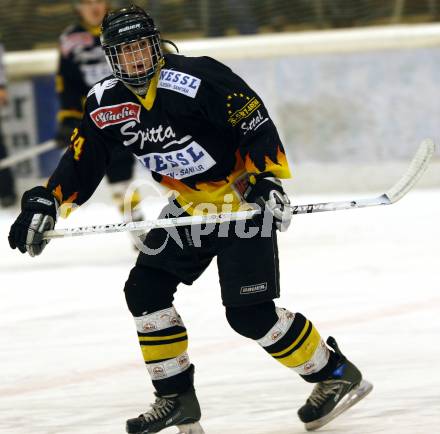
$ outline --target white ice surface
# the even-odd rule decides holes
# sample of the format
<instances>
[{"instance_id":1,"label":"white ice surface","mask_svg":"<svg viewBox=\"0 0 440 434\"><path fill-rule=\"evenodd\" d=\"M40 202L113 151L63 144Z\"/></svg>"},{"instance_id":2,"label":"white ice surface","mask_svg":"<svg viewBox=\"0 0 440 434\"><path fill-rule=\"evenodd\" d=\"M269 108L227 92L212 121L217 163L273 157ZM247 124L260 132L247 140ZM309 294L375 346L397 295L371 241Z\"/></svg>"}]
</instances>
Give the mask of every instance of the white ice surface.
<instances>
[{"instance_id":1,"label":"white ice surface","mask_svg":"<svg viewBox=\"0 0 440 434\"><path fill-rule=\"evenodd\" d=\"M440 273L439 269L440 213L440 191L413 191L399 203L386 207L297 216L289 232L279 236L281 267L282 298L276 304L302 313L312 320L322 335L336 337L341 348L362 370L365 377L374 383L373 393L358 405L323 429L327 433L357 433L433 434L440 432ZM152 390L139 350L133 321L126 307L122 288L136 257L126 234L104 235L53 241L39 258L30 258L9 249L5 238L15 213L0 210L0 434L112 434L124 432L125 419L146 410L152 398ZM305 432L296 414L312 387L269 357L254 343L235 334L227 324L221 302L216 267L214 263L192 287L180 286L175 304L189 330L191 359L196 364L196 385L203 412L202 422L207 434L291 434ZM88 224L119 221L119 216L110 205L96 204L77 211L64 225ZM296 203L329 199L325 197L297 197ZM351 195L338 195L337 199L351 199Z\"/></svg>"}]
</instances>

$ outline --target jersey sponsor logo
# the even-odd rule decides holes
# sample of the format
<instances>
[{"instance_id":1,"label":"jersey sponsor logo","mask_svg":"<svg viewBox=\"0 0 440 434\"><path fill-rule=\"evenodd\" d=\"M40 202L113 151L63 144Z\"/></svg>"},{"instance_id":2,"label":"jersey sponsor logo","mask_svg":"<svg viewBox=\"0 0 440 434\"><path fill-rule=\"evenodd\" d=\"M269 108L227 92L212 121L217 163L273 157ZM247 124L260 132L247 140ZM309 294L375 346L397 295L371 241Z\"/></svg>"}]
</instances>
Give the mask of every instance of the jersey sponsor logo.
<instances>
[{"instance_id":1,"label":"jersey sponsor logo","mask_svg":"<svg viewBox=\"0 0 440 434\"><path fill-rule=\"evenodd\" d=\"M175 179L182 179L202 173L209 169L217 163L204 148L196 142L193 141L182 149L165 153L150 153L137 157L149 170Z\"/></svg>"},{"instance_id":2,"label":"jersey sponsor logo","mask_svg":"<svg viewBox=\"0 0 440 434\"><path fill-rule=\"evenodd\" d=\"M247 101L245 105L231 114L228 120L233 126L235 126L244 119L248 118L250 116L257 110L261 107L261 102L255 97L254 97Z\"/></svg>"},{"instance_id":3,"label":"jersey sponsor logo","mask_svg":"<svg viewBox=\"0 0 440 434\"><path fill-rule=\"evenodd\" d=\"M267 281L262 283L252 285L244 286L240 288L240 294L244 295L267 291Z\"/></svg>"},{"instance_id":4,"label":"jersey sponsor logo","mask_svg":"<svg viewBox=\"0 0 440 434\"><path fill-rule=\"evenodd\" d=\"M191 140L192 140L192 136L188 135L187 135L182 138L178 140L174 140L163 145L163 149L166 149L174 145L180 145Z\"/></svg>"},{"instance_id":5,"label":"jersey sponsor logo","mask_svg":"<svg viewBox=\"0 0 440 434\"><path fill-rule=\"evenodd\" d=\"M141 150L143 149L146 142L157 143L161 143L171 138L175 138L176 135L171 126L165 127L161 124L156 128L148 128L145 130L131 131L129 130L137 126L137 122L131 121L121 127L121 134L129 139L123 141L124 146L129 146L137 142ZM167 144L169 145L174 143L174 141Z\"/></svg>"},{"instance_id":6,"label":"jersey sponsor logo","mask_svg":"<svg viewBox=\"0 0 440 434\"><path fill-rule=\"evenodd\" d=\"M240 126L245 135L250 132L253 131L257 130L260 126L267 122L269 119L267 116L265 119L260 111L261 110L257 110L256 116L255 116L249 121L243 121Z\"/></svg>"},{"instance_id":7,"label":"jersey sponsor logo","mask_svg":"<svg viewBox=\"0 0 440 434\"><path fill-rule=\"evenodd\" d=\"M98 128L103 129L111 125L119 124L125 122L134 120L140 123L140 114L141 108L139 104L129 102L111 106L105 106L97 109L90 113L90 117Z\"/></svg>"},{"instance_id":8,"label":"jersey sponsor logo","mask_svg":"<svg viewBox=\"0 0 440 434\"><path fill-rule=\"evenodd\" d=\"M117 79L109 79L101 83L97 83L95 86L93 86L87 95L88 99L91 95L95 94L98 104L102 103L101 102L102 97L105 91L116 86L119 80Z\"/></svg>"},{"instance_id":9,"label":"jersey sponsor logo","mask_svg":"<svg viewBox=\"0 0 440 434\"><path fill-rule=\"evenodd\" d=\"M180 93L192 98L196 97L201 81L200 79L191 75L181 72L174 70L166 69L162 69L160 72L159 82L157 87L160 88L166 89Z\"/></svg>"}]
</instances>

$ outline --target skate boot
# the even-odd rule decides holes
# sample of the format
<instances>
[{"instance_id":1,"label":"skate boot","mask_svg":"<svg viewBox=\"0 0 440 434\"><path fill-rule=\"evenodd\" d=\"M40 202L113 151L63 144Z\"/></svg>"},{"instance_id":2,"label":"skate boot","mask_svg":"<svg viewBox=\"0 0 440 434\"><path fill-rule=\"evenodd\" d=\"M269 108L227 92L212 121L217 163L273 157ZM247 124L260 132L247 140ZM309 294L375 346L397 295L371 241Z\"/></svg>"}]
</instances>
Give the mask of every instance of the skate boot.
<instances>
[{"instance_id":1,"label":"skate boot","mask_svg":"<svg viewBox=\"0 0 440 434\"><path fill-rule=\"evenodd\" d=\"M126 427L127 433L134 434L145 434L156 433L166 428L176 425L179 430L178 434L205 434L199 422L201 415L200 407L193 387L192 387L184 393L180 394L161 396L156 393L156 399L155 403L151 404L152 409L136 418L127 420Z\"/></svg>"},{"instance_id":2,"label":"skate boot","mask_svg":"<svg viewBox=\"0 0 440 434\"><path fill-rule=\"evenodd\" d=\"M326 342L334 351L339 358L336 368L328 379L316 384L311 394L304 405L298 411L298 415L301 421L305 423L306 430L311 431L319 428L326 424L365 397L373 388L372 384L362 379L361 372L342 354L333 337L329 337Z\"/></svg>"}]
</instances>

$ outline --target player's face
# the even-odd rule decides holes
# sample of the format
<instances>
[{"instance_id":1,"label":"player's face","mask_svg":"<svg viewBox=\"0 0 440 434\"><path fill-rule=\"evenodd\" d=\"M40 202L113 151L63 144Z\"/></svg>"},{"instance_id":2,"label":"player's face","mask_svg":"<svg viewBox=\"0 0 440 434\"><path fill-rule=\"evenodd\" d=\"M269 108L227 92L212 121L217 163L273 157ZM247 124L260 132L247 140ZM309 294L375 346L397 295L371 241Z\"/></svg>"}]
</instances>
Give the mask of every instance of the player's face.
<instances>
[{"instance_id":1,"label":"player's face","mask_svg":"<svg viewBox=\"0 0 440 434\"><path fill-rule=\"evenodd\" d=\"M101 25L103 19L107 11L108 5L106 0L80 0L77 9L83 21L88 25L94 27Z\"/></svg>"},{"instance_id":2,"label":"player's face","mask_svg":"<svg viewBox=\"0 0 440 434\"><path fill-rule=\"evenodd\" d=\"M141 76L145 75L148 70L152 67L152 59L151 50L148 39L141 39L141 40L125 44L119 48L118 57L119 64L120 64L123 71L132 77Z\"/></svg>"}]
</instances>

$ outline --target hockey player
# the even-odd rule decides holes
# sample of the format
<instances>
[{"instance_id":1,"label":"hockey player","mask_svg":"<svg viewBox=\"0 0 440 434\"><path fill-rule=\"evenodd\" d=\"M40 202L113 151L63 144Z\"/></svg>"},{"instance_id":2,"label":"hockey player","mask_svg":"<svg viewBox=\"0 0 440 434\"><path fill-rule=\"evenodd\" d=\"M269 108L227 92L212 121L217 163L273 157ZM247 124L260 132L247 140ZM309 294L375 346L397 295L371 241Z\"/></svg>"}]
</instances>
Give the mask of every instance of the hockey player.
<instances>
[{"instance_id":1,"label":"hockey player","mask_svg":"<svg viewBox=\"0 0 440 434\"><path fill-rule=\"evenodd\" d=\"M188 339L186 328L173 303L174 293L180 283L191 284L201 275L213 258L217 257L222 299L229 324L238 333L253 340L273 358L315 386L306 403L297 412L308 429L316 429L365 396L371 388L359 371L341 352L332 337L325 343L311 321L303 315L275 306L274 299L280 295L276 229L286 230L290 224L291 212L280 179L289 177L290 173L284 150L276 129L260 97L239 77L227 67L209 57L193 58L170 54L163 55L159 33L151 17L140 8L133 6L109 13L103 20L101 41L114 74L97 83L88 94L84 119L72 135L71 145L45 187L36 187L24 193L21 213L11 228L9 239L11 247L34 256L40 254L46 244L42 239L43 231L54 228L59 206L67 206L73 202L80 205L89 199L102 178L114 149L123 148L132 152L153 174L155 180L176 193L164 211L168 216L196 214L209 207L220 211L225 203L234 211L243 203L255 203L272 221L269 232L259 231L248 237L251 230L263 228L267 220L248 223L247 233L222 224L207 228L180 227L169 233L164 229L153 229L145 239L145 246L157 254L140 253L125 285L126 300L135 322L143 357L155 388L156 399L149 411L127 421L126 432L134 434L155 433L175 424L184 433L204 433L199 423L201 414L193 383L194 368L187 353Z\"/></svg>"},{"instance_id":2,"label":"hockey player","mask_svg":"<svg viewBox=\"0 0 440 434\"><path fill-rule=\"evenodd\" d=\"M60 51L58 69L56 79L56 86L60 102L60 109L58 113L58 130L56 138L59 148L64 148L68 146L72 132L80 123L83 113L87 93L95 83L111 73L100 44L100 26L109 6L107 0L74 0L74 6L79 18L79 22L68 27L60 37ZM114 201L123 214L124 209L123 198L133 174L134 159L131 153L123 149L116 149L112 152L111 161L106 170L107 177ZM130 206L133 220L142 220L140 208L136 208L141 200L137 192L131 196Z\"/></svg>"}]
</instances>

